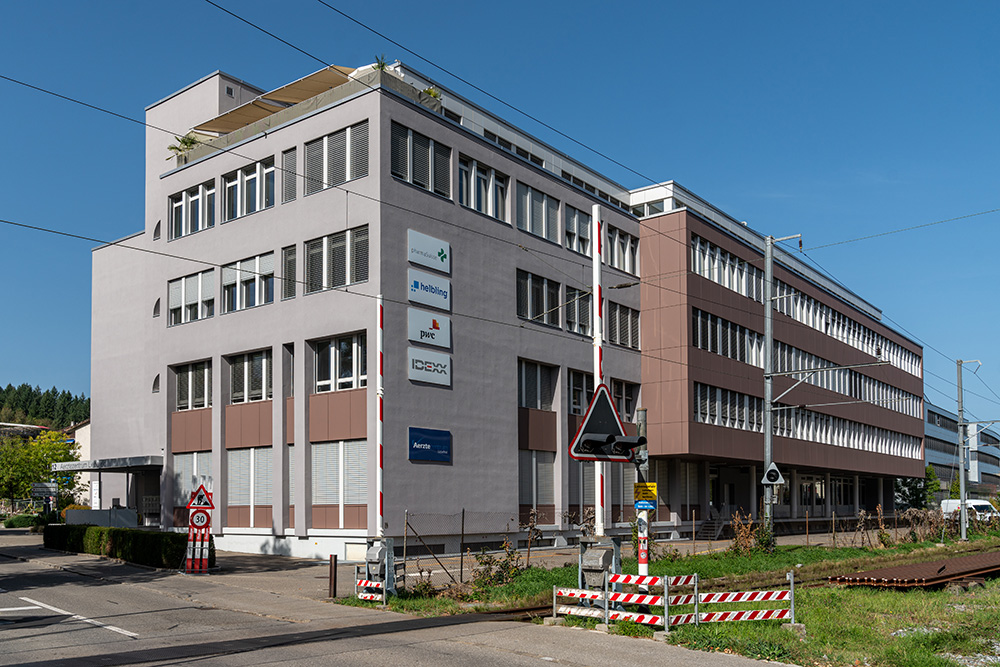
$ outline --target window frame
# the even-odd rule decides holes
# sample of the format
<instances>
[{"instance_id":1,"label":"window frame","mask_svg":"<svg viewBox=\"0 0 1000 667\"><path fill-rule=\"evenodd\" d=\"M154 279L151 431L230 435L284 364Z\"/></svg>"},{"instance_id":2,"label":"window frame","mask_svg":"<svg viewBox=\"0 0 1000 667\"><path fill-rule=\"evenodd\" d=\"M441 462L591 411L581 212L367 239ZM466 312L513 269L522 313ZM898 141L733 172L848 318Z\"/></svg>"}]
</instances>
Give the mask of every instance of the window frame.
<instances>
[{"instance_id":1,"label":"window frame","mask_svg":"<svg viewBox=\"0 0 1000 667\"><path fill-rule=\"evenodd\" d=\"M508 208L507 199L509 192L510 177L503 173L468 156L459 154L459 192L458 201L460 205L506 223L509 223L507 212ZM480 175L484 176L485 186L484 192L480 188Z\"/></svg>"},{"instance_id":2,"label":"window frame","mask_svg":"<svg viewBox=\"0 0 1000 667\"><path fill-rule=\"evenodd\" d=\"M173 240L215 227L216 183L213 179L168 197L168 240ZM193 221L192 208L197 205L197 220Z\"/></svg>"},{"instance_id":3,"label":"window frame","mask_svg":"<svg viewBox=\"0 0 1000 667\"><path fill-rule=\"evenodd\" d=\"M168 315L166 319L168 328L191 322L210 318L214 316L215 296L214 269L207 270L168 281L168 288L167 307ZM194 302L188 304L188 279L198 277L197 295ZM180 305L172 306L171 297L171 286L176 284L179 288ZM197 305L197 311L194 317L189 309L191 305Z\"/></svg>"},{"instance_id":4,"label":"window frame","mask_svg":"<svg viewBox=\"0 0 1000 667\"><path fill-rule=\"evenodd\" d=\"M274 251L243 259L223 266L221 295L222 301L222 314L228 314L274 303ZM270 256L270 270L266 271L261 263ZM232 282L227 282L227 272L232 272L236 276ZM253 268L243 268L247 262L253 262ZM245 272L250 277L243 277Z\"/></svg>"},{"instance_id":5,"label":"window frame","mask_svg":"<svg viewBox=\"0 0 1000 667\"><path fill-rule=\"evenodd\" d=\"M308 295L369 281L370 275L370 238L368 225L363 225L306 241L303 245L304 287L304 294ZM343 237L345 282L333 284L331 280L331 266L334 244L339 244ZM315 243L321 243L320 272L321 280L318 287L310 270L310 253L316 248Z\"/></svg>"},{"instance_id":6,"label":"window frame","mask_svg":"<svg viewBox=\"0 0 1000 667\"><path fill-rule=\"evenodd\" d=\"M272 400L273 372L272 352L270 348L261 350L229 356L227 359L230 365L230 404L234 405L268 400ZM260 394L256 398L251 395L254 390L251 385L252 377L251 370L259 358L261 366L261 383ZM236 381L237 376L236 367L241 367L240 375L242 386L239 393L240 398L237 400Z\"/></svg>"},{"instance_id":7,"label":"window frame","mask_svg":"<svg viewBox=\"0 0 1000 667\"><path fill-rule=\"evenodd\" d=\"M517 181L515 188L515 226L520 230L542 239L555 243L559 243L559 221L561 205L560 200L521 181ZM537 197L540 197L541 210L540 214L542 229L540 234L532 229ZM550 219L553 206L555 211L555 220ZM522 215L521 209L526 206Z\"/></svg>"},{"instance_id":8,"label":"window frame","mask_svg":"<svg viewBox=\"0 0 1000 667\"><path fill-rule=\"evenodd\" d=\"M314 393L319 394L334 391L343 391L367 387L367 332L363 331L320 340L315 342L314 369ZM342 347L345 343L350 345L350 376L344 375Z\"/></svg>"},{"instance_id":9,"label":"window frame","mask_svg":"<svg viewBox=\"0 0 1000 667\"><path fill-rule=\"evenodd\" d=\"M212 407L212 364L211 359L174 366L175 380L175 412ZM204 393L202 397L203 404L194 405L196 397L195 392L197 383L195 381L200 371L203 382ZM183 383L187 389L183 403L181 399L182 376L187 376Z\"/></svg>"},{"instance_id":10,"label":"window frame","mask_svg":"<svg viewBox=\"0 0 1000 667\"><path fill-rule=\"evenodd\" d=\"M561 328L562 294L561 283L517 268L516 273L516 308L518 317L542 325ZM539 295L542 302L540 308L537 302ZM556 305L551 305L554 299Z\"/></svg>"},{"instance_id":11,"label":"window frame","mask_svg":"<svg viewBox=\"0 0 1000 667\"><path fill-rule=\"evenodd\" d=\"M274 155L223 175L222 179L224 196L223 201L223 223L228 222L264 210L271 208L275 205L276 191L276 172ZM252 182L253 186L252 198L249 188Z\"/></svg>"},{"instance_id":12,"label":"window frame","mask_svg":"<svg viewBox=\"0 0 1000 667\"><path fill-rule=\"evenodd\" d=\"M395 178L419 188L450 200L452 199L451 188L451 165L453 154L452 148L395 121L391 121L390 136L390 174ZM414 141L427 141L427 173L428 181L426 185L414 180L414 168L417 158L414 148ZM404 156L406 174L402 173L397 167L396 155ZM406 134L405 147L398 144L400 133L405 130ZM447 169L437 163L443 159L447 160ZM438 146L447 152L447 158L438 152ZM438 183L440 175L445 180L445 184Z\"/></svg>"}]
</instances>

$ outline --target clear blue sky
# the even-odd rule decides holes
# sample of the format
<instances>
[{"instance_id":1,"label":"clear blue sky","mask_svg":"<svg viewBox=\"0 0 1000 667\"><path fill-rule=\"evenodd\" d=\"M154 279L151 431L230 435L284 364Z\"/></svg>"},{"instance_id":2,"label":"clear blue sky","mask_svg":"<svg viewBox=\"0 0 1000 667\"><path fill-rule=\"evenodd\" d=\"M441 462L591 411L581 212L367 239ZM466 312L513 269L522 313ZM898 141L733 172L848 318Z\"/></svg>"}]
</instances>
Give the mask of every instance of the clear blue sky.
<instances>
[{"instance_id":1,"label":"clear blue sky","mask_svg":"<svg viewBox=\"0 0 1000 667\"><path fill-rule=\"evenodd\" d=\"M434 2L329 2L420 54L658 182L673 179L759 231L779 236L802 233L807 255L925 345L926 395L933 402L955 409L955 358L983 360L978 378L966 374L967 406L980 419L1000 417L1000 354L993 245L1000 240L998 212L894 235L824 248L826 244L999 208L1000 4L904 2L777 3ZM139 119L147 106L218 68L268 90L316 70L318 63L200 0L6 3L0 33L0 73ZM143 228L143 127L0 80L0 109L6 130L0 167L0 218L112 241ZM0 260L7 283L0 318L0 383L52 386L90 395L90 251L94 244L0 225ZM645 179L625 171L517 115L312 0L217 2L331 63L353 67L373 61L375 54L401 59L631 188L648 184Z\"/></svg>"}]
</instances>

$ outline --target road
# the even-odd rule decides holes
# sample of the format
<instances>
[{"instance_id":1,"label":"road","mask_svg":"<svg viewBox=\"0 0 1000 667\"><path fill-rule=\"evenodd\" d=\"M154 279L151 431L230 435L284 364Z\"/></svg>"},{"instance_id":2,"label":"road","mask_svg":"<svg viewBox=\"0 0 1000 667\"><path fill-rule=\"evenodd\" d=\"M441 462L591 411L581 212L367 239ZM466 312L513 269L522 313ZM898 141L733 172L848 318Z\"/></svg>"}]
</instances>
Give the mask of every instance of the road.
<instances>
[{"instance_id":1,"label":"road","mask_svg":"<svg viewBox=\"0 0 1000 667\"><path fill-rule=\"evenodd\" d=\"M423 619L390 612L336 605L287 592L312 575L309 569L261 572L251 578L246 572L226 583L226 576L195 577L140 569L85 555L71 555L45 550L28 539L0 529L0 665L172 665L194 663L210 665L300 665L331 664L374 665L399 664L442 667L539 665L546 662L564 665L704 665L708 667L743 667L762 663L730 655L698 653L652 641L609 636L602 633L469 616Z\"/></svg>"}]
</instances>

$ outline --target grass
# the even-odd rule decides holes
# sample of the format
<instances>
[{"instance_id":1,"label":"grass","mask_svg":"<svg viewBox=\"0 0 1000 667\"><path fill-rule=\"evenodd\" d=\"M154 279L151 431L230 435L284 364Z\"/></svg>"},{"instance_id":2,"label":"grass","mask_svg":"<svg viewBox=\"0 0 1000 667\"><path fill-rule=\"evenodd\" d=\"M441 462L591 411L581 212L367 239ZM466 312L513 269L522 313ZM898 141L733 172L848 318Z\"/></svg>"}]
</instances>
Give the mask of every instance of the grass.
<instances>
[{"instance_id":1,"label":"grass","mask_svg":"<svg viewBox=\"0 0 1000 667\"><path fill-rule=\"evenodd\" d=\"M866 665L870 667L932 667L956 664L943 655L996 655L1000 650L1000 630L1000 580L993 580L985 587L958 594L944 590L877 589L820 585L796 587L796 620L807 628L804 638L776 622L739 622L676 627L668 636L668 642L694 649L727 652L755 658L816 667L839 665ZM828 576L907 563L941 559L965 553L1000 548L1000 532L972 537L968 543L949 542L943 548L934 543L905 543L882 549L786 546L770 554L756 553L749 557L726 552L662 559L649 565L651 575L700 574L702 590L745 590L786 585L785 572L795 569L797 582L822 582ZM450 597L428 597L406 592L389 599L389 609L416 615L443 615L551 604L552 586L575 587L578 579L575 565L546 570L530 567L506 585L475 590L470 585ZM636 637L651 637L654 628L627 621L611 625L611 633ZM566 625L593 628L598 619L567 617ZM624 572L636 573L635 559L623 562ZM342 603L363 606L373 604L346 598ZM755 608L784 608L784 604L763 603ZM713 612L731 607L711 605ZM755 605L739 605L730 608L749 609ZM674 613L693 610L679 607Z\"/></svg>"}]
</instances>

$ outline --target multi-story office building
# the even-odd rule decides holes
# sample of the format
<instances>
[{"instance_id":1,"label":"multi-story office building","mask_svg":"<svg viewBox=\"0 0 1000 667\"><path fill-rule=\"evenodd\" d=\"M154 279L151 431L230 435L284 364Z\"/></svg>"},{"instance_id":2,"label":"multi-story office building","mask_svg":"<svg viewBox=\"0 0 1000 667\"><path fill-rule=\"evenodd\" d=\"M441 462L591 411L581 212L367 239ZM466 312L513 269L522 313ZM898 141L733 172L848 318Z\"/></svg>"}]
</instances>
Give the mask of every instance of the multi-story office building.
<instances>
[{"instance_id":1,"label":"multi-story office building","mask_svg":"<svg viewBox=\"0 0 1000 667\"><path fill-rule=\"evenodd\" d=\"M659 530L678 530L694 516L757 509L762 455L762 237L672 182L631 191L397 62L385 70L329 68L268 93L218 71L146 109L149 126L198 132L205 143L167 163L172 135L147 130L145 227L140 233L94 251L92 408L94 458L162 460L162 470L134 475L126 491L103 490L136 506L159 507L160 526L185 526L184 504L195 483L209 481L215 493L214 530L222 548L356 556L370 534L403 535L404 513L500 512L516 520L535 508L547 539L578 535L567 516L594 505L593 465L571 461L566 450L593 392L592 254L601 220L603 377L625 422L633 422L638 405L648 407L652 475L660 484ZM785 253L777 266L776 355L778 370L884 360L890 365L817 374L790 394L776 421L775 458L789 480L777 517L892 503L885 479L922 473L921 348L880 323L875 307ZM606 464L605 524L628 529L634 468ZM449 536L435 534L428 543L443 548ZM792 384L779 378L776 395Z\"/></svg>"},{"instance_id":2,"label":"multi-story office building","mask_svg":"<svg viewBox=\"0 0 1000 667\"><path fill-rule=\"evenodd\" d=\"M926 465L932 466L941 483L941 488L937 496L938 501L948 497L951 484L959 478L958 427L957 414L936 405L926 404L925 441ZM1000 491L1000 438L994 430L981 424L969 424L967 428L968 447L966 451L968 457L966 465L967 477L967 490L971 498L992 498Z\"/></svg>"}]
</instances>

